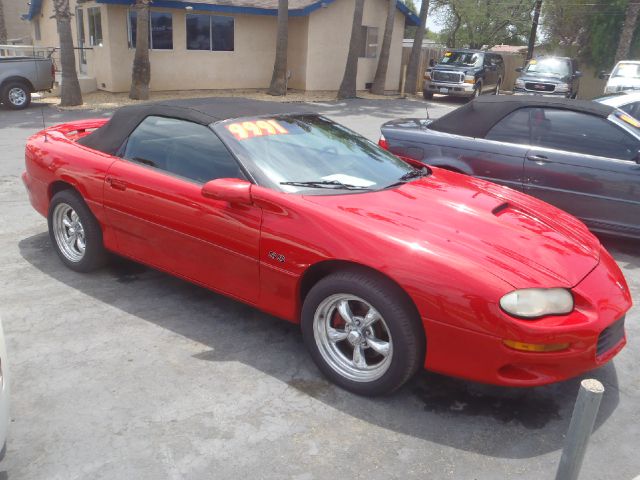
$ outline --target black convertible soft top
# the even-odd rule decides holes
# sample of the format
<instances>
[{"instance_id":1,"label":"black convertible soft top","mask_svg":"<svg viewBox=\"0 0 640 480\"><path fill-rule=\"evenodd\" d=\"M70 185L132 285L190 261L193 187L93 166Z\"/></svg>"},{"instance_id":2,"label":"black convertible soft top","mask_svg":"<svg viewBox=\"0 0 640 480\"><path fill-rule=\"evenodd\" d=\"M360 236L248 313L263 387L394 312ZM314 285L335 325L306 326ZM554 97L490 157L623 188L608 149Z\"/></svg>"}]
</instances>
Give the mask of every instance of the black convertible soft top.
<instances>
[{"instance_id":1,"label":"black convertible soft top","mask_svg":"<svg viewBox=\"0 0 640 480\"><path fill-rule=\"evenodd\" d=\"M268 102L238 98L217 98L213 99L196 99L169 101L126 106L118 109L107 123L90 134L78 140L79 143L93 149L114 155L135 128L148 116L160 116L181 119L204 125L208 125L215 122L239 117L309 112L301 106L288 103Z\"/></svg>"},{"instance_id":2,"label":"black convertible soft top","mask_svg":"<svg viewBox=\"0 0 640 480\"><path fill-rule=\"evenodd\" d=\"M453 134L476 138L484 138L491 128L499 121L516 110L527 107L543 107L564 109L591 114L606 118L617 109L597 102L551 97L537 96L516 95L512 96L483 96L445 115L429 124L428 129Z\"/></svg>"}]
</instances>

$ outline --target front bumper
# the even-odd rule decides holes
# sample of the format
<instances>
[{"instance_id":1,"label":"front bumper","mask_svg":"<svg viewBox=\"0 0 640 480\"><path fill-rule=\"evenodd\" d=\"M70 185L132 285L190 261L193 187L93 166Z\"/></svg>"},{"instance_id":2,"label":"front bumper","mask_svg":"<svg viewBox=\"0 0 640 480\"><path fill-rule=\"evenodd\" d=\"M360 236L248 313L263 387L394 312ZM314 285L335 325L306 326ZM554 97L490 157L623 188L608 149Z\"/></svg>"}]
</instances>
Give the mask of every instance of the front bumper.
<instances>
[{"instance_id":1,"label":"front bumper","mask_svg":"<svg viewBox=\"0 0 640 480\"><path fill-rule=\"evenodd\" d=\"M611 360L626 344L623 322L626 313L632 305L632 300L624 279L616 263L603 248L599 265L572 290L577 305L572 313L564 316L549 317L536 321L517 321L505 315L505 322L510 322L509 339L527 343L540 344L570 343L568 349L556 352L536 353L514 350L503 344L503 338L424 319L427 336L427 355L424 368L442 373L485 383L508 386L536 386L562 381L599 367Z\"/></svg>"},{"instance_id":2,"label":"front bumper","mask_svg":"<svg viewBox=\"0 0 640 480\"><path fill-rule=\"evenodd\" d=\"M475 92L475 85L463 83L457 83L439 82L431 80L426 80L423 85L423 93L440 94L463 97L472 97Z\"/></svg>"},{"instance_id":3,"label":"front bumper","mask_svg":"<svg viewBox=\"0 0 640 480\"><path fill-rule=\"evenodd\" d=\"M547 96L551 97L570 98L572 94L569 92L541 92L528 90L521 88L514 87L513 92L514 95L528 95Z\"/></svg>"}]
</instances>

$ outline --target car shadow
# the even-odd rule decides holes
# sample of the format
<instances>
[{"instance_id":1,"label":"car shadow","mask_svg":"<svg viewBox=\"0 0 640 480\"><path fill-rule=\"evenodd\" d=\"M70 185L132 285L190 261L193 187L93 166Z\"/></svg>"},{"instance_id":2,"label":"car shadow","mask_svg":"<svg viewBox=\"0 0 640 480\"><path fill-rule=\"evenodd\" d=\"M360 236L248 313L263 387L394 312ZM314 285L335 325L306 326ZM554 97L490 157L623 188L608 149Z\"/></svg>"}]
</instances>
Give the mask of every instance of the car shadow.
<instances>
[{"instance_id":1,"label":"car shadow","mask_svg":"<svg viewBox=\"0 0 640 480\"><path fill-rule=\"evenodd\" d=\"M92 274L78 274L62 266L46 232L19 241L21 256L35 268L52 278L99 301L209 347L208 351L193 356L198 360L212 362L240 362L283 382L300 394L309 396L344 413L379 427L462 450L503 458L530 458L562 448L578 389L580 378L553 385L524 389L506 388L484 385L423 371L393 395L379 398L364 398L348 393L325 380L305 351L298 326L275 318L243 304L171 276L130 261L115 257L108 267ZM615 410L619 402L618 383L615 364L609 364L584 376L600 379L606 387L595 428L599 428ZM153 304L153 308L142 308L140 298Z\"/></svg>"}]
</instances>

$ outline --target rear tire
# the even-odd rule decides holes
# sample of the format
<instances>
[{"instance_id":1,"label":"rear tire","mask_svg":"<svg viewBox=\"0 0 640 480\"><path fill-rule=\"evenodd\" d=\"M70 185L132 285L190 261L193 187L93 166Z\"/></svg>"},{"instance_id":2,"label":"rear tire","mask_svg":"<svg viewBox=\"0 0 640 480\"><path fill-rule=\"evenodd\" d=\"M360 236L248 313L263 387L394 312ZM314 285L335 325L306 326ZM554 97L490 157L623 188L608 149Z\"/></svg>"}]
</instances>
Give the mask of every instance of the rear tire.
<instances>
[{"instance_id":1,"label":"rear tire","mask_svg":"<svg viewBox=\"0 0 640 480\"><path fill-rule=\"evenodd\" d=\"M5 85L0 93L0 98L5 107L15 110L27 109L31 102L31 96L30 89L23 82L13 81Z\"/></svg>"},{"instance_id":2,"label":"rear tire","mask_svg":"<svg viewBox=\"0 0 640 480\"><path fill-rule=\"evenodd\" d=\"M333 382L343 388L357 394L371 396L387 394L399 388L423 366L425 355L425 337L421 321L413 305L400 288L387 279L368 272L355 269L333 273L319 281L310 291L304 301L302 311L302 330L304 342L318 368Z\"/></svg>"},{"instance_id":3,"label":"rear tire","mask_svg":"<svg viewBox=\"0 0 640 480\"><path fill-rule=\"evenodd\" d=\"M85 273L99 269L106 264L108 256L103 244L102 233L100 225L80 195L75 190L63 190L54 195L50 203L48 214L49 235L59 257L66 266L75 271Z\"/></svg>"}]
</instances>

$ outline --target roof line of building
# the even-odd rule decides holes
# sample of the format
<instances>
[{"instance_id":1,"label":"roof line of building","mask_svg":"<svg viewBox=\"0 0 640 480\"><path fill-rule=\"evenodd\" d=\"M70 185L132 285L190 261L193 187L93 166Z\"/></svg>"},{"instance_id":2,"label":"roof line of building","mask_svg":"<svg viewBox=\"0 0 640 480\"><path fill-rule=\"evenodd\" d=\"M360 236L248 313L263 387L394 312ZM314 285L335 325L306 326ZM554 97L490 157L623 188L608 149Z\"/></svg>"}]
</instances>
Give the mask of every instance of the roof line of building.
<instances>
[{"instance_id":1,"label":"roof line of building","mask_svg":"<svg viewBox=\"0 0 640 480\"><path fill-rule=\"evenodd\" d=\"M204 11L211 11L225 13L277 16L277 9L272 9L253 7L225 5L220 5L213 3L198 3L186 2L175 0L153 0L152 5L156 7L183 9L186 7L191 7L195 10ZM308 16L314 11L324 7L328 4L332 3L336 0L321 0L313 3L306 7L299 9L293 9L289 10L289 16L296 17ZM401 0L396 0L396 6L401 13L405 15L408 24L415 26L419 25L419 19ZM31 0L28 13L21 17L26 20L31 20L40 13L42 6L42 0ZM95 0L99 3L109 4L132 5L135 0Z\"/></svg>"}]
</instances>

